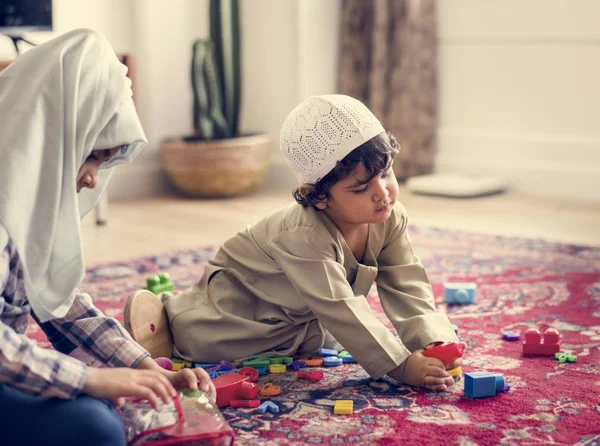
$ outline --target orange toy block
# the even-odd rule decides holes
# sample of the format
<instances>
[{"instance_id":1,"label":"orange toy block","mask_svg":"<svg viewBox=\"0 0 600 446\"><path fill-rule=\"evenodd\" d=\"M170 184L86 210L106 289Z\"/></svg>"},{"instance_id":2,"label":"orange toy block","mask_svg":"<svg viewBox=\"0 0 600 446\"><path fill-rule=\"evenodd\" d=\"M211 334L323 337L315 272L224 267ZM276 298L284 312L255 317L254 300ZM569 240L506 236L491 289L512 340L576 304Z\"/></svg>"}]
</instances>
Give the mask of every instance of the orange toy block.
<instances>
[{"instance_id":1,"label":"orange toy block","mask_svg":"<svg viewBox=\"0 0 600 446\"><path fill-rule=\"evenodd\" d=\"M300 361L304 361L308 367L318 367L323 365L323 361L324 361L323 357L317 356L312 356L310 357L306 356L302 356L298 358L296 358Z\"/></svg>"},{"instance_id":2,"label":"orange toy block","mask_svg":"<svg viewBox=\"0 0 600 446\"><path fill-rule=\"evenodd\" d=\"M560 334L555 328L549 328L543 333L543 338L538 329L528 329L525 334L525 340L523 344L523 355L528 356L540 355L549 356L553 356L560 351Z\"/></svg>"}]
</instances>

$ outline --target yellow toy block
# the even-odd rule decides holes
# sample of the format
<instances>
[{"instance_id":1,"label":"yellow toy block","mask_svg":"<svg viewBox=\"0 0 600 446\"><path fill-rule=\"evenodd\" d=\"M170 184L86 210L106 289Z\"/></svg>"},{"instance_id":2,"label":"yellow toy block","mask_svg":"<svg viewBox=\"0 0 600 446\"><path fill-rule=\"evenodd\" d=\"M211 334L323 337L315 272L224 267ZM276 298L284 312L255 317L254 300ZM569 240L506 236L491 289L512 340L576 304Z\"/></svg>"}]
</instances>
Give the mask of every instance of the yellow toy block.
<instances>
[{"instance_id":1,"label":"yellow toy block","mask_svg":"<svg viewBox=\"0 0 600 446\"><path fill-rule=\"evenodd\" d=\"M183 362L173 362L172 365L172 371L179 371L185 368L185 363Z\"/></svg>"},{"instance_id":2,"label":"yellow toy block","mask_svg":"<svg viewBox=\"0 0 600 446\"><path fill-rule=\"evenodd\" d=\"M454 368L446 371L453 378L454 382L456 382L460 380L462 376L462 370L460 366L458 366Z\"/></svg>"},{"instance_id":3,"label":"yellow toy block","mask_svg":"<svg viewBox=\"0 0 600 446\"><path fill-rule=\"evenodd\" d=\"M286 365L282 364L271 364L269 367L269 372L273 374L281 374L286 372L288 370L287 369Z\"/></svg>"},{"instance_id":4,"label":"yellow toy block","mask_svg":"<svg viewBox=\"0 0 600 446\"><path fill-rule=\"evenodd\" d=\"M353 413L353 400L338 400L335 402L334 409L334 414L339 415L349 415Z\"/></svg>"}]
</instances>

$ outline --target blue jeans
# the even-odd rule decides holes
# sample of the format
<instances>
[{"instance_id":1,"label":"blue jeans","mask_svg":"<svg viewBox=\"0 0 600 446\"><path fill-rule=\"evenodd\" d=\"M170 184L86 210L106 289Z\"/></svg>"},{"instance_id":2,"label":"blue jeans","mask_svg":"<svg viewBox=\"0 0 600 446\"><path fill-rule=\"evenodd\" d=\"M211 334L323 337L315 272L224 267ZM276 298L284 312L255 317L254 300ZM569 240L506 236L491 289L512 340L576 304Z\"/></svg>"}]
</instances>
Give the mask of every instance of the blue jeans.
<instances>
[{"instance_id":1,"label":"blue jeans","mask_svg":"<svg viewBox=\"0 0 600 446\"><path fill-rule=\"evenodd\" d=\"M125 436L122 422L119 416L107 402L88 396L80 396L72 400L65 400L28 395L7 385L0 384L0 444L7 446L41 445L72 446L126 446Z\"/></svg>"}]
</instances>

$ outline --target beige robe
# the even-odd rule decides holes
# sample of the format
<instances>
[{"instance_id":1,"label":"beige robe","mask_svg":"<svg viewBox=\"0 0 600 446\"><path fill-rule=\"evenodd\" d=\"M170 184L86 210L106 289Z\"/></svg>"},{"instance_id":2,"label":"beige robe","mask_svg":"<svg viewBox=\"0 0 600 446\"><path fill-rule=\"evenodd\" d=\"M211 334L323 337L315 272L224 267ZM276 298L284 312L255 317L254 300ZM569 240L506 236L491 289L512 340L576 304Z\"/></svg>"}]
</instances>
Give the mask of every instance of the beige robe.
<instances>
[{"instance_id":1,"label":"beige robe","mask_svg":"<svg viewBox=\"0 0 600 446\"><path fill-rule=\"evenodd\" d=\"M432 290L423 266L413 252L406 228L407 222L404 208L398 203L386 223L370 225L366 250L362 263L357 262L336 225L323 213L292 203L239 233L224 244L207 267L201 280L192 288L169 298L165 304L173 335L176 354L188 360L204 362L232 361L260 354L291 355L297 353L311 353L328 343L329 333L351 354L374 379L381 377L399 365L414 351L434 341L456 341L457 337L446 315L435 310ZM399 335L399 339L379 321L369 306L366 297L375 280L383 309Z\"/></svg>"}]
</instances>

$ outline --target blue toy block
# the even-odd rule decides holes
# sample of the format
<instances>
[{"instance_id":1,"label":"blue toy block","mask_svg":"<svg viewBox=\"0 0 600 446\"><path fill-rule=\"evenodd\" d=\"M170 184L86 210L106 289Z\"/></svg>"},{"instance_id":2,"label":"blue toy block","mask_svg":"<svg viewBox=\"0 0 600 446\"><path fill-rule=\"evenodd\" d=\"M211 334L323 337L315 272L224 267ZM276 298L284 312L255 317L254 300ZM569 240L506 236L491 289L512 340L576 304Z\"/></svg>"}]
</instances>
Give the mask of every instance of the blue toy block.
<instances>
[{"instance_id":1,"label":"blue toy block","mask_svg":"<svg viewBox=\"0 0 600 446\"><path fill-rule=\"evenodd\" d=\"M319 348L316 352L316 356L327 357L338 356L338 351L333 349Z\"/></svg>"},{"instance_id":2,"label":"blue toy block","mask_svg":"<svg viewBox=\"0 0 600 446\"><path fill-rule=\"evenodd\" d=\"M521 333L508 331L509 332L503 332L503 334L502 336L504 340L511 341L518 341L520 338L520 334Z\"/></svg>"},{"instance_id":3,"label":"blue toy block","mask_svg":"<svg viewBox=\"0 0 600 446\"><path fill-rule=\"evenodd\" d=\"M341 358L343 361L343 363L355 363L357 362L350 353L346 350L339 351L338 358Z\"/></svg>"},{"instance_id":4,"label":"blue toy block","mask_svg":"<svg viewBox=\"0 0 600 446\"><path fill-rule=\"evenodd\" d=\"M475 283L444 283L444 301L449 304L471 304L475 302L475 292L477 287Z\"/></svg>"},{"instance_id":5,"label":"blue toy block","mask_svg":"<svg viewBox=\"0 0 600 446\"><path fill-rule=\"evenodd\" d=\"M258 413L263 414L268 411L272 413L279 413L279 408L276 404L272 402L267 400L268 401L264 401L258 408L257 411Z\"/></svg>"},{"instance_id":6,"label":"blue toy block","mask_svg":"<svg viewBox=\"0 0 600 446\"><path fill-rule=\"evenodd\" d=\"M259 376L262 376L267 374L267 367L255 367L255 368L258 372Z\"/></svg>"},{"instance_id":7,"label":"blue toy block","mask_svg":"<svg viewBox=\"0 0 600 446\"><path fill-rule=\"evenodd\" d=\"M472 372L464 374L464 393L467 397L474 398L480 398L494 396L499 392L504 392L506 384L504 378L501 374L491 374L488 372L483 371L481 372Z\"/></svg>"},{"instance_id":8,"label":"blue toy block","mask_svg":"<svg viewBox=\"0 0 600 446\"><path fill-rule=\"evenodd\" d=\"M341 366L343 363L343 359L336 356L334 356L324 357L323 362L324 366L331 367Z\"/></svg>"}]
</instances>

